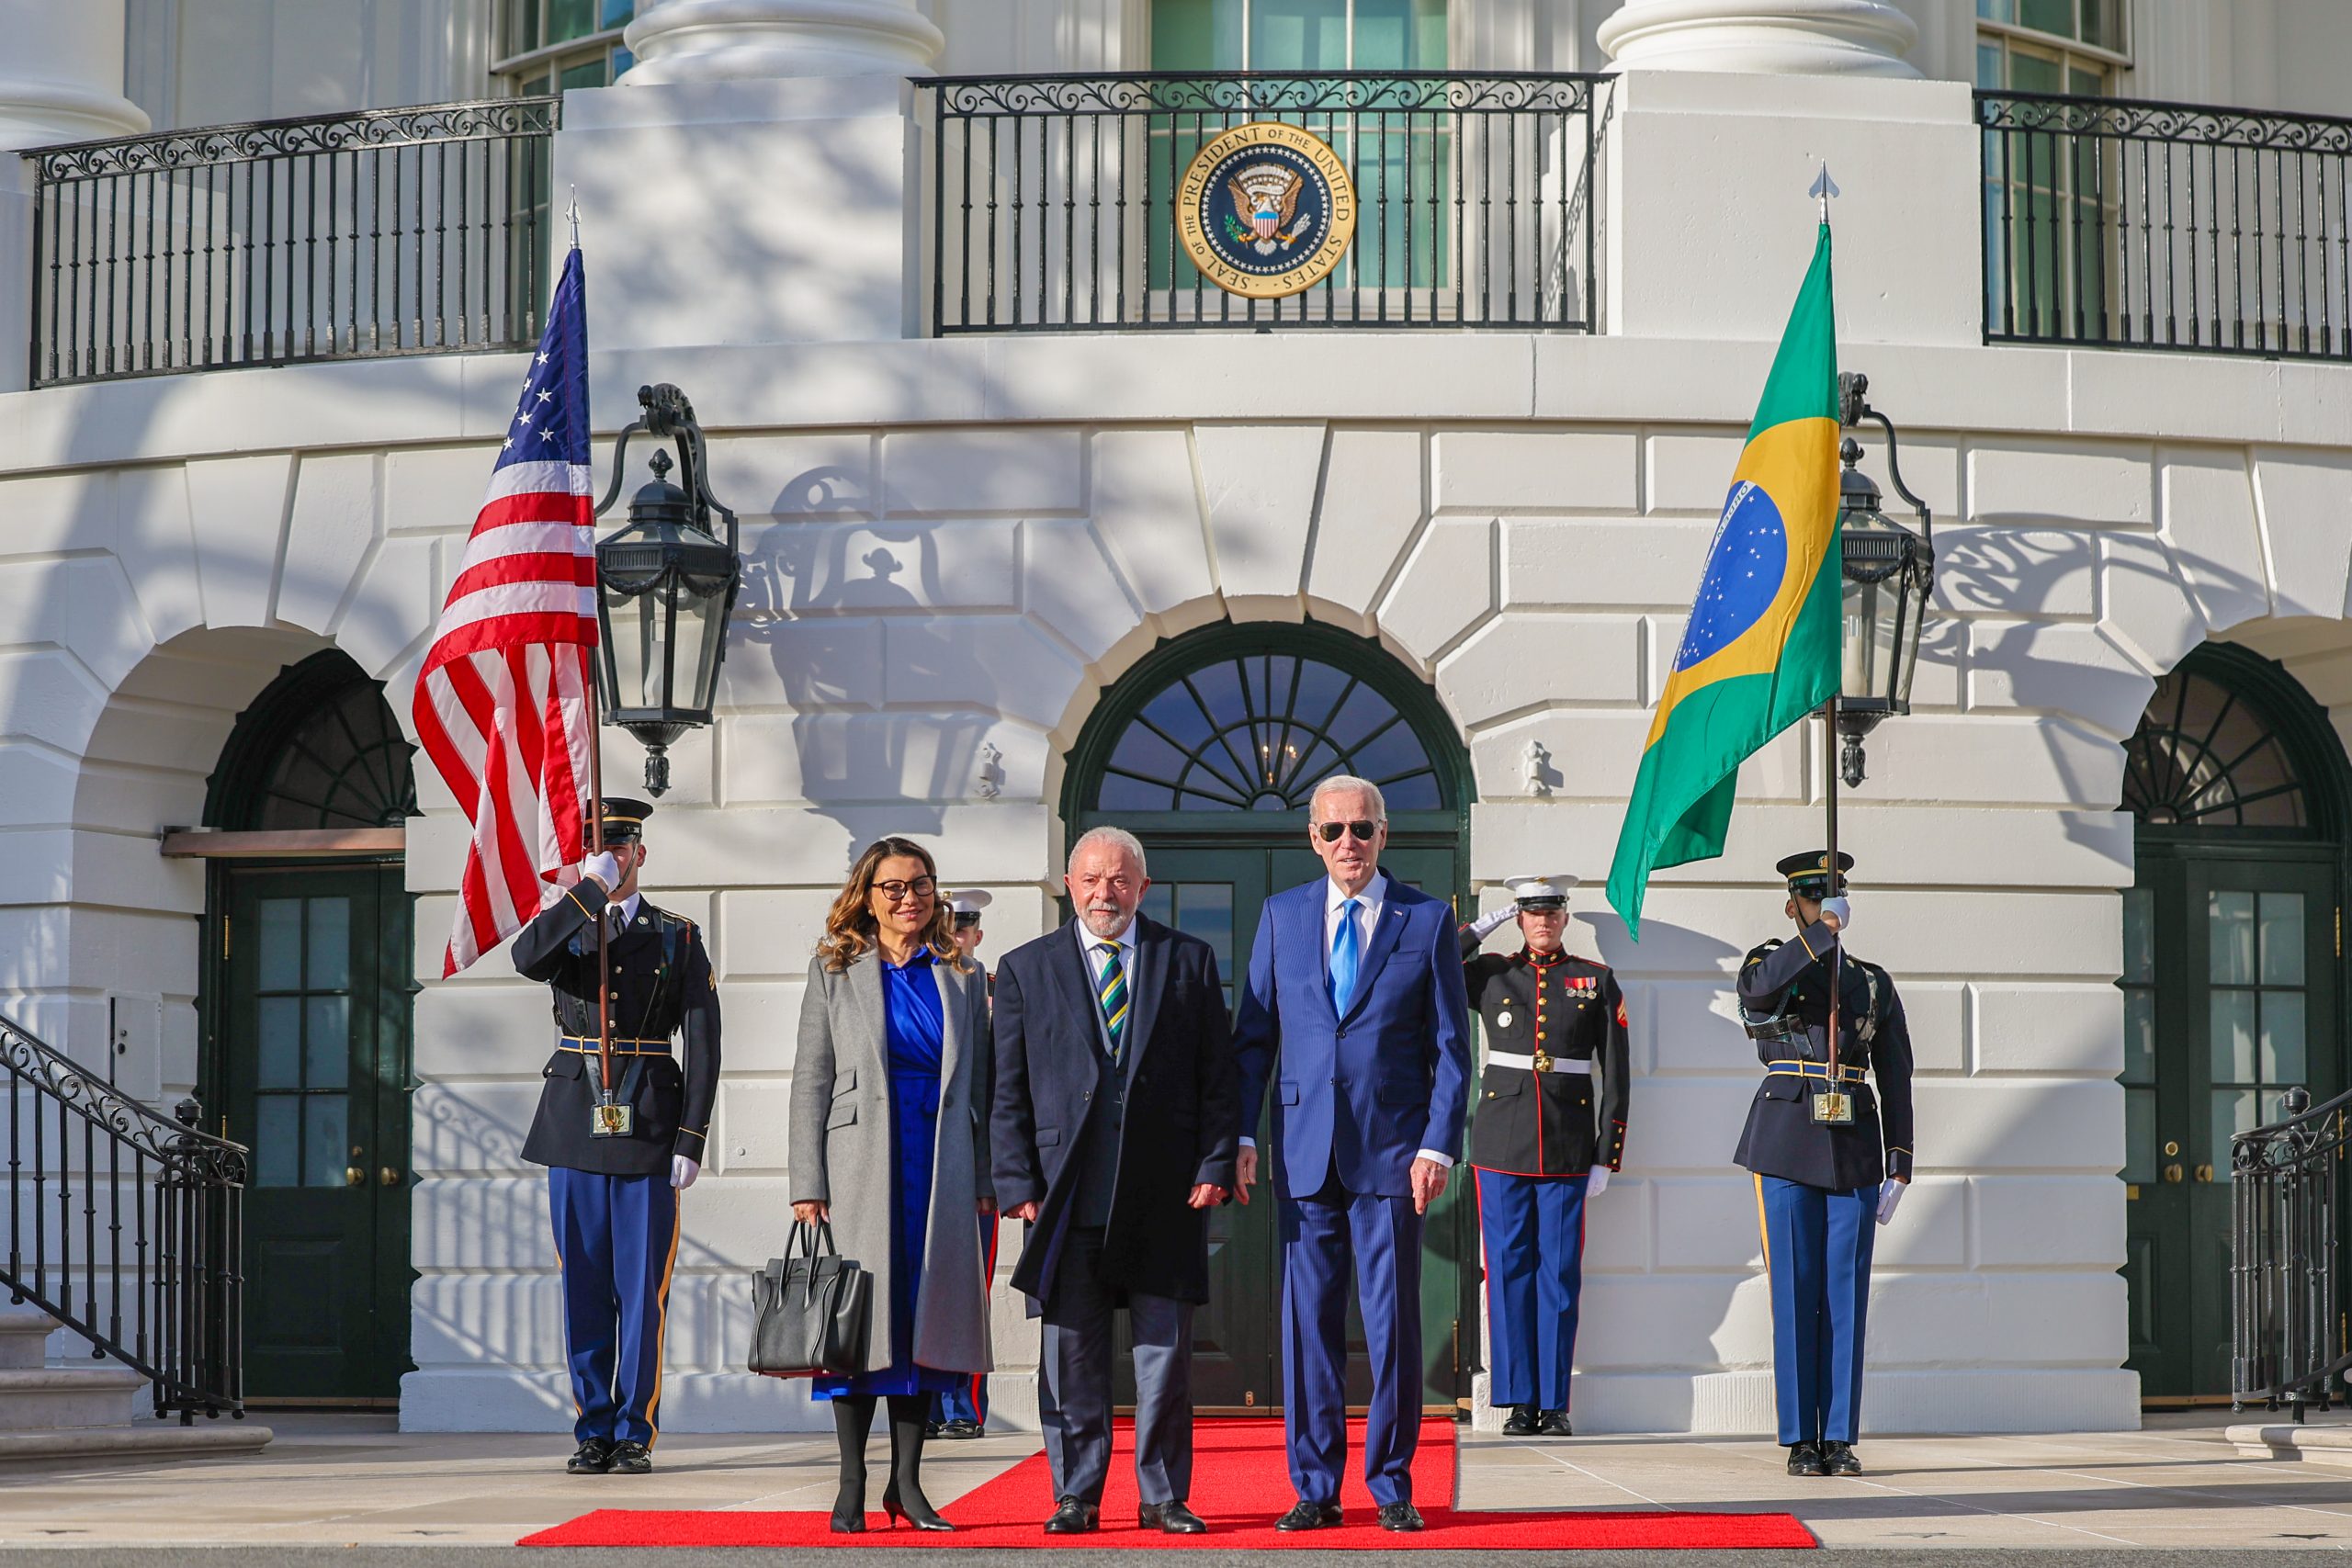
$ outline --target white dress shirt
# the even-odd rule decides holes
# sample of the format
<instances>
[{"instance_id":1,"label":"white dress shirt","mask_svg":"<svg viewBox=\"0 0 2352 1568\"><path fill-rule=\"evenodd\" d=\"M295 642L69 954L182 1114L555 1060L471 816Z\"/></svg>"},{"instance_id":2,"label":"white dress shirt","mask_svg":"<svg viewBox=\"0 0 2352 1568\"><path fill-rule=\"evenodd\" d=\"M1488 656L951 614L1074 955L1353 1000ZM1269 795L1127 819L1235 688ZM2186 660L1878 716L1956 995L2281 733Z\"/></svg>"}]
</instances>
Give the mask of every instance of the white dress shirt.
<instances>
[{"instance_id":1,"label":"white dress shirt","mask_svg":"<svg viewBox=\"0 0 2352 1568\"><path fill-rule=\"evenodd\" d=\"M1334 951L1346 906L1351 898L1356 900L1355 920L1359 964L1357 981L1360 986L1365 977L1363 964L1369 956L1372 940L1387 891L1388 878L1377 871L1373 878L1358 894L1347 894L1327 876L1324 928L1325 955ZM1422 1147L1417 1156L1448 1168L1453 1162L1453 1156ZM1254 1137L1243 1136L1240 1145L1256 1148Z\"/></svg>"},{"instance_id":2,"label":"white dress shirt","mask_svg":"<svg viewBox=\"0 0 2352 1568\"><path fill-rule=\"evenodd\" d=\"M1097 1001L1097 1015L1100 1022L1100 979L1103 956L1101 949L1107 941L1119 942L1117 957L1127 986L1131 1009L1136 987L1135 969L1137 946L1134 939L1136 920L1132 915L1125 926L1110 937L1098 936L1080 919L1073 921L1090 988ZM1131 1010L1129 1022L1134 1021Z\"/></svg>"}]
</instances>

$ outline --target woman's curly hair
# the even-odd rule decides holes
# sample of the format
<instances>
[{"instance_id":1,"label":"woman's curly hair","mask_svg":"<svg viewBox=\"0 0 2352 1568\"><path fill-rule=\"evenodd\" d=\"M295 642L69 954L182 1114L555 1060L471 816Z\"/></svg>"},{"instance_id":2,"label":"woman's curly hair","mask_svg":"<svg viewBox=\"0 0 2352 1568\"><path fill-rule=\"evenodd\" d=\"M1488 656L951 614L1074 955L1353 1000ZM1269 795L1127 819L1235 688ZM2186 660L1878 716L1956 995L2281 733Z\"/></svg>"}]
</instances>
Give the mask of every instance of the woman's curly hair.
<instances>
[{"instance_id":1,"label":"woman's curly hair","mask_svg":"<svg viewBox=\"0 0 2352 1568\"><path fill-rule=\"evenodd\" d=\"M878 923L870 908L870 895L880 865L885 860L900 857L917 859L934 883L932 916L920 940L936 958L964 974L973 967L953 939L953 916L944 889L938 887L935 863L930 852L918 842L894 835L876 840L861 854L828 913L825 931L815 950L829 972L841 973L877 944Z\"/></svg>"}]
</instances>

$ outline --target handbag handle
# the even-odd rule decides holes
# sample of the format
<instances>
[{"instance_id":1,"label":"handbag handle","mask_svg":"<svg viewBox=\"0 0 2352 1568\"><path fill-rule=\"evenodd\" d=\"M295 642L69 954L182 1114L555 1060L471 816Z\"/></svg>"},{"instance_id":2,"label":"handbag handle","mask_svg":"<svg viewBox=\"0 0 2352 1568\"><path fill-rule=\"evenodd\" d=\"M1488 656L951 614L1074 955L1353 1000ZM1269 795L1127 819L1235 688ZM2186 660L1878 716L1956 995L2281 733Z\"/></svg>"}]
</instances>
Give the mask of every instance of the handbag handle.
<instances>
[{"instance_id":1,"label":"handbag handle","mask_svg":"<svg viewBox=\"0 0 2352 1568\"><path fill-rule=\"evenodd\" d=\"M813 1259L818 1256L817 1246L821 1241L824 1253L836 1258L840 1256L832 1235L829 1219L814 1224L796 1221L783 1258L787 1263L795 1255L795 1247L802 1247L801 1255Z\"/></svg>"}]
</instances>

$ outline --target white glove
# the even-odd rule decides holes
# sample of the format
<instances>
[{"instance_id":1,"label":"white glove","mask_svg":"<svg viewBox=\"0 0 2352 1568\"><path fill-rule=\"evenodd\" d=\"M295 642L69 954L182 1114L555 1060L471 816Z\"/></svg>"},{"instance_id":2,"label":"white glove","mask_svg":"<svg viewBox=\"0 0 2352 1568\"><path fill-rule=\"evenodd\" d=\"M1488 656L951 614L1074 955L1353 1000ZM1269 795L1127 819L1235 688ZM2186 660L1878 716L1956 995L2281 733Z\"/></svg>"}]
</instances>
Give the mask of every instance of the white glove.
<instances>
[{"instance_id":1,"label":"white glove","mask_svg":"<svg viewBox=\"0 0 2352 1568\"><path fill-rule=\"evenodd\" d=\"M1822 901L1820 908L1823 915L1835 917L1838 923L1838 928L1841 934L1851 926L1850 900L1843 895Z\"/></svg>"},{"instance_id":2,"label":"white glove","mask_svg":"<svg viewBox=\"0 0 2352 1568\"><path fill-rule=\"evenodd\" d=\"M583 876L594 877L600 880L608 895L619 886L622 876L619 861L614 852L606 850L591 856L582 867Z\"/></svg>"},{"instance_id":3,"label":"white glove","mask_svg":"<svg viewBox=\"0 0 2352 1568\"><path fill-rule=\"evenodd\" d=\"M1605 1166L1595 1165L1589 1168L1586 1196L1589 1198L1606 1190L1611 1179L1611 1170Z\"/></svg>"},{"instance_id":4,"label":"white glove","mask_svg":"<svg viewBox=\"0 0 2352 1568\"><path fill-rule=\"evenodd\" d=\"M1507 904L1501 908L1480 915L1470 924L1473 934L1482 941L1493 931L1514 918L1517 912L1515 904Z\"/></svg>"},{"instance_id":5,"label":"white glove","mask_svg":"<svg viewBox=\"0 0 2352 1568\"><path fill-rule=\"evenodd\" d=\"M1876 1213L1877 1223L1883 1225L1890 1223L1906 1188L1906 1184L1889 1178L1883 1184Z\"/></svg>"},{"instance_id":6,"label":"white glove","mask_svg":"<svg viewBox=\"0 0 2352 1568\"><path fill-rule=\"evenodd\" d=\"M673 1155L671 1170L671 1184L673 1189L682 1191L693 1185L698 1177L699 1168L696 1161L680 1155Z\"/></svg>"}]
</instances>

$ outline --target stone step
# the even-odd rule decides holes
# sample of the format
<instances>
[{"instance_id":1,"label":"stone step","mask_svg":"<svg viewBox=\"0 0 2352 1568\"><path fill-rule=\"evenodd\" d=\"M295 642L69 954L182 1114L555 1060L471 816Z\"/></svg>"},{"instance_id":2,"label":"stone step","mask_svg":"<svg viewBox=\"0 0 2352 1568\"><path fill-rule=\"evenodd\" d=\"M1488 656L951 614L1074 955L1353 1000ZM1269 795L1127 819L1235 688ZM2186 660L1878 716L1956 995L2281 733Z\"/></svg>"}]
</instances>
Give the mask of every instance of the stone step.
<instances>
[{"instance_id":1,"label":"stone step","mask_svg":"<svg viewBox=\"0 0 2352 1568\"><path fill-rule=\"evenodd\" d=\"M2301 1425L2293 1422L2234 1425L2225 1428L2224 1437L2243 1456L2286 1461L2301 1461L2352 1470L2352 1419L2324 1417Z\"/></svg>"},{"instance_id":2,"label":"stone step","mask_svg":"<svg viewBox=\"0 0 2352 1568\"><path fill-rule=\"evenodd\" d=\"M273 1439L272 1428L251 1422L236 1422L224 1418L183 1427L175 1421L147 1420L130 1426L28 1432L0 1430L0 1466L111 1459L189 1457L239 1454L258 1450Z\"/></svg>"},{"instance_id":3,"label":"stone step","mask_svg":"<svg viewBox=\"0 0 2352 1568\"><path fill-rule=\"evenodd\" d=\"M0 1370L39 1369L45 1364L45 1343L48 1336L59 1327L57 1321L34 1307L0 1305Z\"/></svg>"},{"instance_id":4,"label":"stone step","mask_svg":"<svg viewBox=\"0 0 2352 1568\"><path fill-rule=\"evenodd\" d=\"M0 1370L0 1432L36 1436L61 1430L128 1427L134 1419L136 1396L147 1381L141 1373L119 1366L102 1364L78 1367Z\"/></svg>"}]
</instances>

